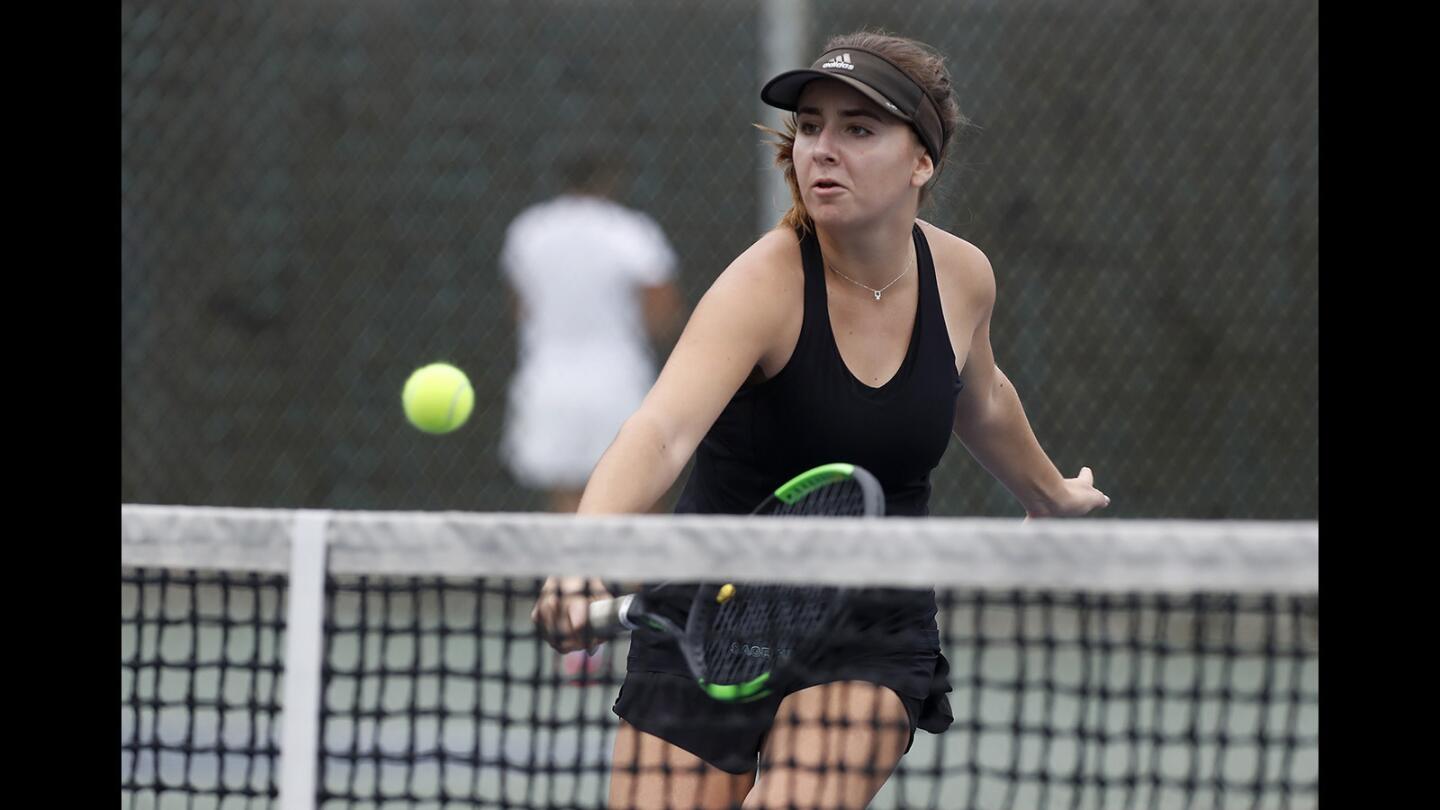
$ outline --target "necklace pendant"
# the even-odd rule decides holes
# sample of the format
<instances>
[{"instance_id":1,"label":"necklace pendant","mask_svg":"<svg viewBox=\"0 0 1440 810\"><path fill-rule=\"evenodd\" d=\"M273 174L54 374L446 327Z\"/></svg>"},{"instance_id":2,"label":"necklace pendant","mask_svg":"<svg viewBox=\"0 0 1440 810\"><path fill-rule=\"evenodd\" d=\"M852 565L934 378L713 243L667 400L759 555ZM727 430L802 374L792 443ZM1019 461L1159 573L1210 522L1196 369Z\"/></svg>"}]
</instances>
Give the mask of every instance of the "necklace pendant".
<instances>
[{"instance_id":1,"label":"necklace pendant","mask_svg":"<svg viewBox=\"0 0 1440 810\"><path fill-rule=\"evenodd\" d=\"M880 291L874 291L874 298L877 302L881 300L882 292Z\"/></svg>"}]
</instances>

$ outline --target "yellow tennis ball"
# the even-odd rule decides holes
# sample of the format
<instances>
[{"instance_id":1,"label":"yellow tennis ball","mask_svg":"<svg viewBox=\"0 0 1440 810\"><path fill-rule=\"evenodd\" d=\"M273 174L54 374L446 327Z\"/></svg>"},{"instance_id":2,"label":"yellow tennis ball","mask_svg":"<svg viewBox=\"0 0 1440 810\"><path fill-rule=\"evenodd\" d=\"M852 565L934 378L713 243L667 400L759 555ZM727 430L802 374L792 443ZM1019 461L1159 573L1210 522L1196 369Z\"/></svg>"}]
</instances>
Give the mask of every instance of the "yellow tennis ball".
<instances>
[{"instance_id":1,"label":"yellow tennis ball","mask_svg":"<svg viewBox=\"0 0 1440 810\"><path fill-rule=\"evenodd\" d=\"M456 367L444 363L434 363L418 369L411 374L403 389L402 400L407 419L417 428L428 433L439 434L451 432L465 423L470 416L474 403L474 391L466 375Z\"/></svg>"},{"instance_id":2,"label":"yellow tennis ball","mask_svg":"<svg viewBox=\"0 0 1440 810\"><path fill-rule=\"evenodd\" d=\"M731 584L727 583L722 586L717 594L716 599L717 603L723 604L729 601L735 594L735 587Z\"/></svg>"}]
</instances>

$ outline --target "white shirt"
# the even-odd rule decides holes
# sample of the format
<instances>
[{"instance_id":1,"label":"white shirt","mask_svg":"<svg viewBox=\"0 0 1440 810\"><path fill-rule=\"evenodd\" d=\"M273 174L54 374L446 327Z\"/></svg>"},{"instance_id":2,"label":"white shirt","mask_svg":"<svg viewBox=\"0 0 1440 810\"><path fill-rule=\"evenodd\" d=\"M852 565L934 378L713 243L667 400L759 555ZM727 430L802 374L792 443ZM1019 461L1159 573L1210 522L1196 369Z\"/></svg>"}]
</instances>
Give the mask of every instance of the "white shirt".
<instances>
[{"instance_id":1,"label":"white shirt","mask_svg":"<svg viewBox=\"0 0 1440 810\"><path fill-rule=\"evenodd\" d=\"M559 361L573 364L579 354L639 357L653 364L640 301L640 287L658 285L673 277L677 257L657 223L646 215L602 198L564 195L525 210L509 225L500 256L500 267L521 301L519 363ZM556 355L568 355L568 362Z\"/></svg>"}]
</instances>

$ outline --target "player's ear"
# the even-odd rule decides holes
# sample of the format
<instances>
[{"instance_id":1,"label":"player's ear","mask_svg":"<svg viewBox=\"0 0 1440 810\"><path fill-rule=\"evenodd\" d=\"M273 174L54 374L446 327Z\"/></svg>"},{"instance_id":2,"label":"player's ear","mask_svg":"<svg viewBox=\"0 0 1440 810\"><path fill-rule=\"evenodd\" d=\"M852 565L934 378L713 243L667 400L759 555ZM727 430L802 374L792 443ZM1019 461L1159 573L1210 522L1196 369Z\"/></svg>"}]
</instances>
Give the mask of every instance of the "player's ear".
<instances>
[{"instance_id":1,"label":"player's ear","mask_svg":"<svg viewBox=\"0 0 1440 810\"><path fill-rule=\"evenodd\" d=\"M915 188L923 188L935 174L935 165L928 151L921 145L912 170L911 185Z\"/></svg>"}]
</instances>

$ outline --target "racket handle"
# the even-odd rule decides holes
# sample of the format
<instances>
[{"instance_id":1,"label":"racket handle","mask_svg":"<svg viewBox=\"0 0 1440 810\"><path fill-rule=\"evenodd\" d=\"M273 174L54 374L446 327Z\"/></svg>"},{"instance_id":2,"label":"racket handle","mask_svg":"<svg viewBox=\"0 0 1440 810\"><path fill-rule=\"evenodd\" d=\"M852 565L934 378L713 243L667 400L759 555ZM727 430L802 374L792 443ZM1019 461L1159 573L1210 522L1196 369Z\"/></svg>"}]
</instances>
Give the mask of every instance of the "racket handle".
<instances>
[{"instance_id":1,"label":"racket handle","mask_svg":"<svg viewBox=\"0 0 1440 810\"><path fill-rule=\"evenodd\" d=\"M616 636L626 631L635 629L627 615L635 596L631 594L615 598L595 601L589 604L589 628L594 636L607 638Z\"/></svg>"}]
</instances>

